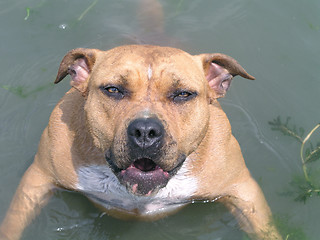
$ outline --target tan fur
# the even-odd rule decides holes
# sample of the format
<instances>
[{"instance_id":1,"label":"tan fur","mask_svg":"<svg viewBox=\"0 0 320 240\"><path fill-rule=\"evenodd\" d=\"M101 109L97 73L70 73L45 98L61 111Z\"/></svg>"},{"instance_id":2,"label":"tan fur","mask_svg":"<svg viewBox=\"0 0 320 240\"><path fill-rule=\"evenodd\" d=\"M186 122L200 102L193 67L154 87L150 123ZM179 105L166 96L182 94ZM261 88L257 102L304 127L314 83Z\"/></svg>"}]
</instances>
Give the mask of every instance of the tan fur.
<instances>
[{"instance_id":1,"label":"tan fur","mask_svg":"<svg viewBox=\"0 0 320 240\"><path fill-rule=\"evenodd\" d=\"M106 166L105 153L112 149L115 155L115 163L120 167L125 167L129 158L126 144L126 130L130 121L140 117L156 117L163 123L166 132L165 143L165 154L161 160L164 171L176 167L178 155L184 153L188 158L188 175L197 181L197 191L188 199L193 200L213 200L218 198L235 214L243 228L252 238L263 239L281 239L271 222L271 212L259 187L253 179L245 165L238 143L232 135L229 121L216 99L221 96L211 89L206 78L212 61L216 62L225 68L224 72L253 79L233 58L219 54L205 54L193 56L178 49L153 46L139 46L133 45L119 47L105 52L94 49L76 49L68 53L61 64L56 82L61 81L69 72L70 66L80 58L85 59L88 76L84 82L71 81L72 89L66 93L52 112L47 128L44 130L34 162L24 176L0 229L1 239L18 239L27 225L44 204L52 187L60 187L77 191L79 167L92 165ZM107 96L98 88L110 84L124 85L131 93L130 97L117 101ZM198 96L193 100L179 104L173 103L167 95L175 88L190 89L198 92ZM111 215L123 215L115 209L110 209Z\"/></svg>"}]
</instances>

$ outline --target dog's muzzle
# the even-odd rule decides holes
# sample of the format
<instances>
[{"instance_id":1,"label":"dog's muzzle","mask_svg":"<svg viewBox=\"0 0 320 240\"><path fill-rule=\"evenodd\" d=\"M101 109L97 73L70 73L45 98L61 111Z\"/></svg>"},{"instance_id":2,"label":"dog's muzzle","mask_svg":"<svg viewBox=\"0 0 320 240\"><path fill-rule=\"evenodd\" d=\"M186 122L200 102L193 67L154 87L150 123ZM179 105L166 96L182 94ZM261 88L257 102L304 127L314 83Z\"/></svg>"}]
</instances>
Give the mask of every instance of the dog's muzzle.
<instances>
[{"instance_id":1,"label":"dog's muzzle","mask_svg":"<svg viewBox=\"0 0 320 240\"><path fill-rule=\"evenodd\" d=\"M142 119L137 119L131 122L128 127L127 130L128 141L130 149L130 153L131 157L135 158L135 155L145 155L151 158L156 158L159 151L163 145L164 136L165 132L162 123L158 119L150 118L140 118Z\"/></svg>"},{"instance_id":2,"label":"dog's muzzle","mask_svg":"<svg viewBox=\"0 0 320 240\"><path fill-rule=\"evenodd\" d=\"M127 139L128 153L130 161L127 168L122 169L118 168L112 160L107 158L107 160L112 168L114 169L117 176L121 183L127 187L128 191L136 195L150 195L166 185L171 177L172 172L165 171L162 166L165 164L161 162L163 151L165 132L164 127L160 120L153 118L138 118L129 123L127 130Z\"/></svg>"}]
</instances>

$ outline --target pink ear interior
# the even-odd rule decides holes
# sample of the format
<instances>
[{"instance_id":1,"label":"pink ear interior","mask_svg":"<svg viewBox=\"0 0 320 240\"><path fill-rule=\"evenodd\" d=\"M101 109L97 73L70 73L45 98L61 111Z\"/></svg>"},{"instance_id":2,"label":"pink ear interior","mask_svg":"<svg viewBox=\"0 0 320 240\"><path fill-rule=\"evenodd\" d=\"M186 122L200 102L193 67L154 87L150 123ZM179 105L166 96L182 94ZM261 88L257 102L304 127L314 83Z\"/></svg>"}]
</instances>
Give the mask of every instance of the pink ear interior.
<instances>
[{"instance_id":1,"label":"pink ear interior","mask_svg":"<svg viewBox=\"0 0 320 240\"><path fill-rule=\"evenodd\" d=\"M233 77L226 69L219 65L213 62L211 62L209 68L208 73L206 77L208 81L210 87L216 92L218 98L219 97L223 97L228 89L229 89Z\"/></svg>"},{"instance_id":2,"label":"pink ear interior","mask_svg":"<svg viewBox=\"0 0 320 240\"><path fill-rule=\"evenodd\" d=\"M84 58L77 58L79 59L75 60L73 64L69 67L67 72L71 77L71 85L76 87L77 86L78 86L85 82L89 75L89 70L90 72L88 65L85 60Z\"/></svg>"}]
</instances>

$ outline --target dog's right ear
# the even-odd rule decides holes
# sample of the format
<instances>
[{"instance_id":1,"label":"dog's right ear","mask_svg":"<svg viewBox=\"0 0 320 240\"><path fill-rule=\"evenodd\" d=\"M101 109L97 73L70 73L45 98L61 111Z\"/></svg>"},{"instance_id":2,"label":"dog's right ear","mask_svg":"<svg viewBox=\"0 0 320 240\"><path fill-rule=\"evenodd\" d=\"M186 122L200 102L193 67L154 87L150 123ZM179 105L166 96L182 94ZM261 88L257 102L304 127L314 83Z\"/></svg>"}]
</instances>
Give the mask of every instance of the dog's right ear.
<instances>
[{"instance_id":1,"label":"dog's right ear","mask_svg":"<svg viewBox=\"0 0 320 240\"><path fill-rule=\"evenodd\" d=\"M70 51L66 54L61 63L58 72L56 79L54 83L56 84L65 78L68 74L71 76L71 80L70 85L80 91L84 96L86 92L88 84L88 79L93 67L96 60L96 55L99 50L93 49L78 48Z\"/></svg>"}]
</instances>

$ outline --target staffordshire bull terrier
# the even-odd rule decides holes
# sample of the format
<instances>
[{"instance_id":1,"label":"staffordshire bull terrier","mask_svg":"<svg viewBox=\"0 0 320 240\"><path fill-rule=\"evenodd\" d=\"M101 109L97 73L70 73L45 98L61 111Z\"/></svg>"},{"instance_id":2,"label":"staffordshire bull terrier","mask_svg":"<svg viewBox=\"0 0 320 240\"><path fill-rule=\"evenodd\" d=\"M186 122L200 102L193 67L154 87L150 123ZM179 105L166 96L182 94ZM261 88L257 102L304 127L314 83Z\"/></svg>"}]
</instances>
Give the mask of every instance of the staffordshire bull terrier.
<instances>
[{"instance_id":1,"label":"staffordshire bull terrier","mask_svg":"<svg viewBox=\"0 0 320 240\"><path fill-rule=\"evenodd\" d=\"M271 221L271 213L261 190L247 169L238 143L232 134L229 122L217 99L225 95L234 76L239 75L244 78L254 80L232 57L218 53L197 55L193 56L179 49L147 45L131 45L114 48L108 51L93 49L73 49L62 60L55 83L59 82L69 74L71 78L71 88L53 110L49 122L42 135L34 161L23 177L0 229L1 239L19 239L24 229L36 215L47 201L51 189L58 187L82 193L105 210L111 216L126 219L155 220L174 212L195 200L219 201L225 204L236 217L243 229L254 239L281 239Z\"/></svg>"}]
</instances>

